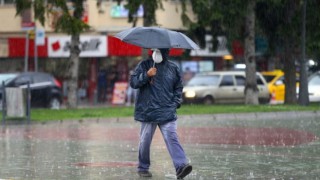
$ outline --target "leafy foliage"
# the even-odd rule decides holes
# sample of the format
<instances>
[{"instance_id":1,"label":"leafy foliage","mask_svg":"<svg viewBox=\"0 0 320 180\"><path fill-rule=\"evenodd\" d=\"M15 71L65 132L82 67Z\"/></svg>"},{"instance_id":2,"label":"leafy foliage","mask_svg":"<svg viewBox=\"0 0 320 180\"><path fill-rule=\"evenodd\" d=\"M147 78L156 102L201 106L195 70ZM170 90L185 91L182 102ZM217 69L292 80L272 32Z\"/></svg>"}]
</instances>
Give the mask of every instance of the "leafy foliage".
<instances>
[{"instance_id":1,"label":"leafy foliage","mask_svg":"<svg viewBox=\"0 0 320 180\"><path fill-rule=\"evenodd\" d=\"M82 17L84 10L84 5L85 0L21 0L17 0L15 6L16 4L16 15L20 15L26 10L32 9L34 15L35 21L38 21L44 26L47 17L51 18L50 17L51 13L55 12L54 13L57 17L56 23L54 26L55 31L59 31L64 32L71 35L70 58L68 62L67 68L68 68L66 77L67 81L68 95L67 108L77 108L77 87L78 79L79 61L80 47L79 49L80 41L80 33L90 28L88 25L82 21Z\"/></svg>"},{"instance_id":2,"label":"leafy foliage","mask_svg":"<svg viewBox=\"0 0 320 180\"><path fill-rule=\"evenodd\" d=\"M303 0L272 0L270 1L260 1L257 6L257 10L256 13L259 20L259 24L263 33L267 36L273 54L276 52L281 55L282 65L285 75L286 86L285 87L285 104L296 104L296 66L295 61L301 59L301 46L302 4ZM301 85L308 80L306 78L300 77Z\"/></svg>"},{"instance_id":3,"label":"leafy foliage","mask_svg":"<svg viewBox=\"0 0 320 180\"><path fill-rule=\"evenodd\" d=\"M288 36L295 37L299 37L301 28L300 29L301 21L300 12L299 1L285 0L273 0L269 1L261 1L257 4L257 8L256 13L259 25L262 29L262 33L267 36L272 52L276 52L278 50L277 48L284 46L285 40ZM290 42L296 45L297 47L301 40L294 38L295 42Z\"/></svg>"},{"instance_id":4,"label":"leafy foliage","mask_svg":"<svg viewBox=\"0 0 320 180\"><path fill-rule=\"evenodd\" d=\"M88 25L81 20L84 9L83 4L85 0L32 0L34 1L28 0L16 0L15 7L16 5L16 15L21 15L25 10L32 9L34 13L34 18L39 21L43 25L44 25L47 17L50 17L50 13L54 11L59 11L60 15L55 26L55 31L65 32L72 35L75 34L79 34L84 31L89 29Z\"/></svg>"},{"instance_id":5,"label":"leafy foliage","mask_svg":"<svg viewBox=\"0 0 320 180\"><path fill-rule=\"evenodd\" d=\"M18 15L22 14L24 10L29 9L30 9L32 4L30 0L16 0L15 7L16 5L16 15Z\"/></svg>"},{"instance_id":6,"label":"leafy foliage","mask_svg":"<svg viewBox=\"0 0 320 180\"><path fill-rule=\"evenodd\" d=\"M216 39L217 36L225 35L229 40L237 38L241 38L243 33L244 15L246 11L246 7L247 1L241 0L226 0L222 1L214 0L191 0L189 1L185 0L181 0L183 8L182 19L183 23L189 28L191 37L196 38L202 48L205 46L205 34L211 34L213 38L213 49L216 49L218 43ZM193 22L186 14L186 5L190 2L193 11L197 17L197 21Z\"/></svg>"},{"instance_id":7,"label":"leafy foliage","mask_svg":"<svg viewBox=\"0 0 320 180\"><path fill-rule=\"evenodd\" d=\"M128 22L133 22L134 26L135 26L137 19L136 13L141 5L143 6L144 12L144 18L143 16L144 22L144 26L146 26L157 25L156 18L156 13L155 15L156 10L160 8L163 9L163 7L161 1L162 0L128 0L126 5L125 6L129 11L128 18Z\"/></svg>"},{"instance_id":8,"label":"leafy foliage","mask_svg":"<svg viewBox=\"0 0 320 180\"><path fill-rule=\"evenodd\" d=\"M320 67L320 30L319 32L320 26L320 10L319 12L320 6L320 1L318 0L309 0L307 1L306 28L307 32L306 35L306 39L307 53L309 54L310 58L318 59L318 64Z\"/></svg>"}]
</instances>

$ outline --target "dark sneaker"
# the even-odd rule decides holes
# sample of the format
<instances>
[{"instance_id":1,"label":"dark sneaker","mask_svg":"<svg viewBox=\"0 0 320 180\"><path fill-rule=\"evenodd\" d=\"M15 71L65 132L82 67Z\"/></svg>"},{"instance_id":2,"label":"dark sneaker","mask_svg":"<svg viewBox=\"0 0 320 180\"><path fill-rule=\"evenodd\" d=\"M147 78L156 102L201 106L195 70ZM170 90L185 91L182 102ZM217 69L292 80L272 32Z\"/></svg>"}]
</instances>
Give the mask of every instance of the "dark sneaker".
<instances>
[{"instance_id":1,"label":"dark sneaker","mask_svg":"<svg viewBox=\"0 0 320 180\"><path fill-rule=\"evenodd\" d=\"M152 174L148 171L138 171L138 175L141 177L152 177Z\"/></svg>"},{"instance_id":2,"label":"dark sneaker","mask_svg":"<svg viewBox=\"0 0 320 180\"><path fill-rule=\"evenodd\" d=\"M182 179L187 176L187 175L191 173L192 169L192 166L188 164L186 165L182 168L177 171L177 179Z\"/></svg>"}]
</instances>

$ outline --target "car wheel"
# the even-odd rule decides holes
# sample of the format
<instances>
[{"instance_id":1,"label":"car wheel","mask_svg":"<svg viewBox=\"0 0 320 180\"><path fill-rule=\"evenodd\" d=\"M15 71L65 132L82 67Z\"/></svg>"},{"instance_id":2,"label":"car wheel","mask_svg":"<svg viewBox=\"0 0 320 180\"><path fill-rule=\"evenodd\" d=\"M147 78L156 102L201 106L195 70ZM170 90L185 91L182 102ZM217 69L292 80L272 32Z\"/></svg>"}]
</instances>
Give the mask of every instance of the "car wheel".
<instances>
[{"instance_id":1,"label":"car wheel","mask_svg":"<svg viewBox=\"0 0 320 180\"><path fill-rule=\"evenodd\" d=\"M50 100L49 108L52 109L60 109L60 106L61 104L58 98L54 97Z\"/></svg>"},{"instance_id":2,"label":"car wheel","mask_svg":"<svg viewBox=\"0 0 320 180\"><path fill-rule=\"evenodd\" d=\"M210 96L206 96L203 100L203 104L208 105L210 105L214 103L214 99Z\"/></svg>"},{"instance_id":3,"label":"car wheel","mask_svg":"<svg viewBox=\"0 0 320 180\"><path fill-rule=\"evenodd\" d=\"M269 104L270 102L270 98L259 98L259 104Z\"/></svg>"}]
</instances>

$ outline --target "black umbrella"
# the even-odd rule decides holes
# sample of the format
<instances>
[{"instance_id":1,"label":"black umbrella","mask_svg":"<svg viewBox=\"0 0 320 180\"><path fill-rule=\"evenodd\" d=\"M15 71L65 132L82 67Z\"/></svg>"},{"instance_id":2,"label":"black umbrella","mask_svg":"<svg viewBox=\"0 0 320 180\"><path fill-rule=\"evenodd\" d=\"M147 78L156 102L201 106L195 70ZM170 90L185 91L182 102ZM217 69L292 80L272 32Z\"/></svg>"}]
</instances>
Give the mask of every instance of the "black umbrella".
<instances>
[{"instance_id":1,"label":"black umbrella","mask_svg":"<svg viewBox=\"0 0 320 180\"><path fill-rule=\"evenodd\" d=\"M171 48L192 49L199 49L199 46L195 43L188 37L182 33L179 32L166 29L157 27L135 27L120 32L115 35L115 37L127 43L139 46L145 48Z\"/></svg>"}]
</instances>

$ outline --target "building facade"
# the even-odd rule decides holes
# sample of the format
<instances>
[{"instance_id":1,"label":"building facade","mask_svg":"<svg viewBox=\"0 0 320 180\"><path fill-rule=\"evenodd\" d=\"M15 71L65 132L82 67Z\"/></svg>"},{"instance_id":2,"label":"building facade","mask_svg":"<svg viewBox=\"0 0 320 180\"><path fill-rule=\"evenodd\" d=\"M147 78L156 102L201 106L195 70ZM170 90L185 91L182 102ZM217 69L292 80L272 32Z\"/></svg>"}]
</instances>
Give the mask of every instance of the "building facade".
<instances>
[{"instance_id":1,"label":"building facade","mask_svg":"<svg viewBox=\"0 0 320 180\"><path fill-rule=\"evenodd\" d=\"M114 34L122 30L132 27L127 18L127 11L124 7L125 2L119 5L117 2L110 0L88 0L83 4L85 11L83 15L83 21L89 25L90 29L88 32L82 33L80 38L81 44L79 79L80 99L84 98L93 101L96 96L96 90L99 85L98 76L100 71L106 71L106 79L108 86L108 94L112 94L115 82L124 82L128 80L130 70L141 60L142 48L124 43L113 37ZM60 13L58 8L49 14L44 26L34 21L32 11L25 11L22 16L16 16L16 11L12 0L0 0L0 17L2 20L0 28L0 73L28 71L42 71L51 73L64 83L64 74L69 55L68 43L70 42L70 37L66 34L54 32L55 23ZM195 72L210 71L217 69L222 69L223 63L222 55L229 54L225 47L220 53L210 53L205 49L191 52L191 56L183 56L184 50L178 49L171 50L170 55L173 60L180 66L182 70L189 69ZM158 9L156 13L157 22L160 27L181 31L186 31L181 20L181 4L175 0L163 1L163 9ZM136 26L142 26L143 9L141 7L137 12L138 20ZM192 19L196 20L192 13L191 7L187 5L187 11Z\"/></svg>"}]
</instances>

